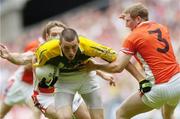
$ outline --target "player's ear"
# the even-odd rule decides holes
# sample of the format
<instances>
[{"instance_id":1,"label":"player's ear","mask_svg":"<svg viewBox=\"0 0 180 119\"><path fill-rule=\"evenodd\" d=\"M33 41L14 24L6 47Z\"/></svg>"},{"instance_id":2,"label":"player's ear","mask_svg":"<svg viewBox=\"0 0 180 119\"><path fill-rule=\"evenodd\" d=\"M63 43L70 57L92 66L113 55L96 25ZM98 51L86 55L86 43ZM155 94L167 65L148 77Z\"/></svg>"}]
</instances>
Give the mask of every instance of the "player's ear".
<instances>
[{"instance_id":1,"label":"player's ear","mask_svg":"<svg viewBox=\"0 0 180 119\"><path fill-rule=\"evenodd\" d=\"M142 22L142 18L139 16L138 15L135 19L136 23L138 24Z\"/></svg>"},{"instance_id":2,"label":"player's ear","mask_svg":"<svg viewBox=\"0 0 180 119\"><path fill-rule=\"evenodd\" d=\"M47 32L45 36L47 41L48 39L49 41L49 36Z\"/></svg>"},{"instance_id":3,"label":"player's ear","mask_svg":"<svg viewBox=\"0 0 180 119\"><path fill-rule=\"evenodd\" d=\"M78 44L80 42L79 39L79 37L77 37Z\"/></svg>"}]
</instances>

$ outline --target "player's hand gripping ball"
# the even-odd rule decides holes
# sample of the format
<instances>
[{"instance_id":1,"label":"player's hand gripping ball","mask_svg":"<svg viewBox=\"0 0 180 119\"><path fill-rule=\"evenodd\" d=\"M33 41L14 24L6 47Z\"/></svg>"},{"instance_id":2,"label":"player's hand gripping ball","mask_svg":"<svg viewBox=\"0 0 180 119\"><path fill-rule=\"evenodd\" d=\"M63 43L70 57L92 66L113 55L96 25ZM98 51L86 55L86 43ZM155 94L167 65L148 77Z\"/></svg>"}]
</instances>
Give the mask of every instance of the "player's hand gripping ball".
<instances>
[{"instance_id":1,"label":"player's hand gripping ball","mask_svg":"<svg viewBox=\"0 0 180 119\"><path fill-rule=\"evenodd\" d=\"M55 66L51 65L43 65L45 66L38 67L35 69L36 77L39 81L41 86L43 86L45 88L52 85L52 82L54 85L54 80L57 80L56 73L57 75L57 70Z\"/></svg>"}]
</instances>

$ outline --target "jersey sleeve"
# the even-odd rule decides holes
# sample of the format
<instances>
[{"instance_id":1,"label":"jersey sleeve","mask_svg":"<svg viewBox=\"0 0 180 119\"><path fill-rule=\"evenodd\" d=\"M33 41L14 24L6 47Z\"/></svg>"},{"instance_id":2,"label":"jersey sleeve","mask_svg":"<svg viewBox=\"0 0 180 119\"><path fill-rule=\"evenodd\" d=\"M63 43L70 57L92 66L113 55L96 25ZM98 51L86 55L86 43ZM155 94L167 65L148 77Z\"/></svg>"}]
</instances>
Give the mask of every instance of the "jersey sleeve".
<instances>
[{"instance_id":1,"label":"jersey sleeve","mask_svg":"<svg viewBox=\"0 0 180 119\"><path fill-rule=\"evenodd\" d=\"M61 51L60 53L59 42L59 40L51 40L47 42L46 42L39 47L35 52L36 60L38 61L33 65L36 66L41 66L43 65L50 59L60 55Z\"/></svg>"},{"instance_id":2,"label":"jersey sleeve","mask_svg":"<svg viewBox=\"0 0 180 119\"><path fill-rule=\"evenodd\" d=\"M93 57L99 57L109 62L111 62L115 60L117 56L116 50L115 52L112 48L110 48L105 46L97 43L93 41L82 36L79 37L80 41L80 48L84 53L86 55Z\"/></svg>"},{"instance_id":3,"label":"jersey sleeve","mask_svg":"<svg viewBox=\"0 0 180 119\"><path fill-rule=\"evenodd\" d=\"M123 43L122 47L120 51L121 51L126 54L133 55L136 53L136 46L135 48L136 45L135 44L137 35L133 34L132 34L128 36Z\"/></svg>"},{"instance_id":4,"label":"jersey sleeve","mask_svg":"<svg viewBox=\"0 0 180 119\"><path fill-rule=\"evenodd\" d=\"M32 41L25 46L24 50L25 52L30 51L34 52L36 49L37 47L38 49L39 44L38 40L33 40L35 41Z\"/></svg>"}]
</instances>

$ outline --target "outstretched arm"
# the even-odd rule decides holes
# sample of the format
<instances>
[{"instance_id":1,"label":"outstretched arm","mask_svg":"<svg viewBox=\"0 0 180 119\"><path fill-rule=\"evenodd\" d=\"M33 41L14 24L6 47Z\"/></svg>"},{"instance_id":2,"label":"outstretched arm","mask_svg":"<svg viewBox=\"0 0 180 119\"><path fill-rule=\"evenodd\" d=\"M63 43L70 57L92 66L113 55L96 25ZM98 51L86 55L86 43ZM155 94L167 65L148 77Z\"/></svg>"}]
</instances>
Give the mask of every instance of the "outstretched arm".
<instances>
[{"instance_id":1,"label":"outstretched arm","mask_svg":"<svg viewBox=\"0 0 180 119\"><path fill-rule=\"evenodd\" d=\"M133 75L137 80L139 82L145 79L142 74L138 71L134 65L130 63L130 61L131 55L126 54L122 52L119 52L119 54L116 59L116 60L111 63L103 64L98 64L94 62L90 61L89 61L87 65L88 67L88 69L92 70L92 69L105 71L106 72L115 73L119 73L123 71L125 69Z\"/></svg>"},{"instance_id":2,"label":"outstretched arm","mask_svg":"<svg viewBox=\"0 0 180 119\"><path fill-rule=\"evenodd\" d=\"M30 51L23 53L14 53L13 51L13 53L9 51L7 47L4 45L0 44L0 57L9 61L14 64L21 65L25 65L31 63L32 63L32 58L34 55L35 54L31 51Z\"/></svg>"},{"instance_id":3,"label":"outstretched arm","mask_svg":"<svg viewBox=\"0 0 180 119\"><path fill-rule=\"evenodd\" d=\"M100 70L111 73L119 73L123 71L128 64L131 57L131 55L123 54L125 53L120 52L115 61L114 61L110 63L104 64L100 64L93 62L90 60L87 64L87 68L90 70Z\"/></svg>"},{"instance_id":4,"label":"outstretched arm","mask_svg":"<svg viewBox=\"0 0 180 119\"><path fill-rule=\"evenodd\" d=\"M89 67L87 68L93 69L93 68L97 70L103 70L107 72L111 72L116 73L123 71L123 69L125 69L133 75L139 83L140 91L143 93L149 92L151 89L152 85L150 81L146 79L145 78L136 68L135 66L131 64L129 60L130 60L131 56L132 55L127 55L123 53L120 53L116 60L114 62L107 64L96 64L93 62L88 62L87 66Z\"/></svg>"},{"instance_id":5,"label":"outstretched arm","mask_svg":"<svg viewBox=\"0 0 180 119\"><path fill-rule=\"evenodd\" d=\"M106 73L102 71L98 70L96 72L97 76L98 75L102 78L106 80L107 81L109 81L109 85L111 86L115 86L114 78L112 74Z\"/></svg>"},{"instance_id":6,"label":"outstretched arm","mask_svg":"<svg viewBox=\"0 0 180 119\"><path fill-rule=\"evenodd\" d=\"M137 69L130 61L127 66L125 68L130 74L134 76L137 81L140 82L146 78L137 70Z\"/></svg>"},{"instance_id":7,"label":"outstretched arm","mask_svg":"<svg viewBox=\"0 0 180 119\"><path fill-rule=\"evenodd\" d=\"M151 80L146 79L136 68L133 64L131 64L129 60L130 60L131 56L129 55L125 55L127 54L120 53L120 54L115 61L109 64L94 64L94 62L90 62L90 65L89 65L92 70L94 66L96 70L97 69L103 70L109 72L117 73L123 71L123 69L125 69L134 76L139 83L139 89L141 93L146 93L150 91L152 87L152 85L150 81Z\"/></svg>"},{"instance_id":8,"label":"outstretched arm","mask_svg":"<svg viewBox=\"0 0 180 119\"><path fill-rule=\"evenodd\" d=\"M112 74L102 71L98 70L96 70L96 74L102 78L103 79L107 81L109 81L109 85L111 86L115 86L114 78ZM90 59L89 62L95 63L97 62L93 59ZM88 66L86 67L88 68ZM87 70L88 70L89 69L87 69ZM90 68L90 70L91 70L91 69Z\"/></svg>"}]
</instances>

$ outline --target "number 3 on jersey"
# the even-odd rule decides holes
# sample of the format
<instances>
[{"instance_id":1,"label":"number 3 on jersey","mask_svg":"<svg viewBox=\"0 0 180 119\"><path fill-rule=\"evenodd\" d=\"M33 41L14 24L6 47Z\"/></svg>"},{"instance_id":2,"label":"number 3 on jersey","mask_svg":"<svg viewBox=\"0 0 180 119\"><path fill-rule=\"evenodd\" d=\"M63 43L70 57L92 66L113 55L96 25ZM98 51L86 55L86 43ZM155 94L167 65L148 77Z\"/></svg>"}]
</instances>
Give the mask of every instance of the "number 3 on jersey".
<instances>
[{"instance_id":1,"label":"number 3 on jersey","mask_svg":"<svg viewBox=\"0 0 180 119\"><path fill-rule=\"evenodd\" d=\"M162 38L162 33L160 29L159 28L155 30L148 31L150 35L151 34L157 33L158 35L158 36L157 40L164 43L165 45L165 47L163 48L157 48L157 51L163 53L165 53L169 51L169 45L166 39Z\"/></svg>"}]
</instances>

